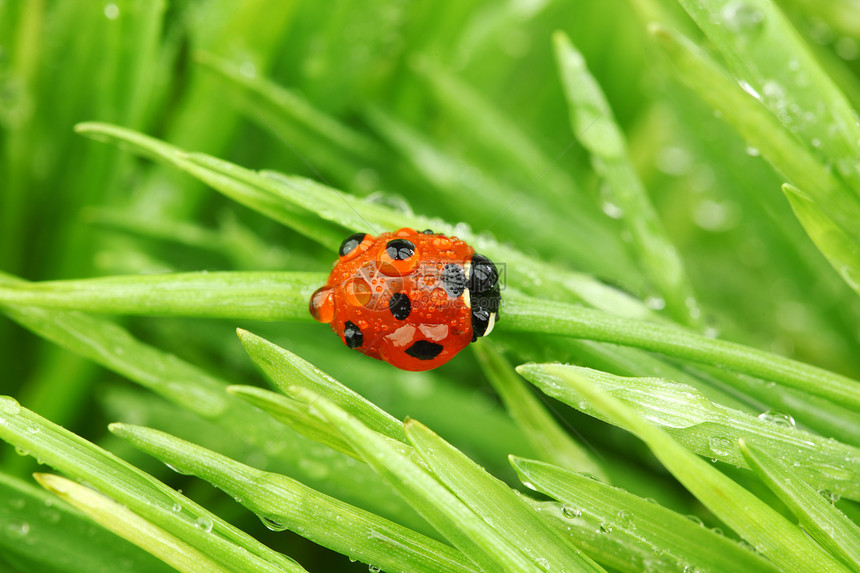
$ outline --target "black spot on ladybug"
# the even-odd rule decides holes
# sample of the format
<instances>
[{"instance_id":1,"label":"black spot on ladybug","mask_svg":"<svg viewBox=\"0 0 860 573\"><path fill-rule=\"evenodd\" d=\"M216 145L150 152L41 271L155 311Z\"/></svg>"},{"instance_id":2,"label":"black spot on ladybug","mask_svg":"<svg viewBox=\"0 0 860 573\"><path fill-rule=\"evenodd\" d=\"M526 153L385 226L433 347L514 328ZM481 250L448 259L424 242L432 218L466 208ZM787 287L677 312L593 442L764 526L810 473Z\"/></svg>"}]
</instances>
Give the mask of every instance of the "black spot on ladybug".
<instances>
[{"instance_id":1,"label":"black spot on ladybug","mask_svg":"<svg viewBox=\"0 0 860 573\"><path fill-rule=\"evenodd\" d=\"M437 357L443 349L443 345L425 340L419 340L412 344L405 352L409 355L420 360L430 360Z\"/></svg>"},{"instance_id":2,"label":"black spot on ladybug","mask_svg":"<svg viewBox=\"0 0 860 573\"><path fill-rule=\"evenodd\" d=\"M470 294L473 295L492 291L497 288L498 278L498 273L494 264L486 257L477 253L472 256L471 274L469 281Z\"/></svg>"},{"instance_id":3,"label":"black spot on ladybug","mask_svg":"<svg viewBox=\"0 0 860 573\"><path fill-rule=\"evenodd\" d=\"M389 309L394 318L399 320L403 320L407 318L411 311L411 302L407 295L399 292L394 294L393 294L389 300Z\"/></svg>"},{"instance_id":4,"label":"black spot on ladybug","mask_svg":"<svg viewBox=\"0 0 860 573\"><path fill-rule=\"evenodd\" d=\"M362 242L367 235L364 233L357 233L352 235L351 235L344 240L341 245L338 252L341 257L345 256L357 248Z\"/></svg>"},{"instance_id":5,"label":"black spot on ladybug","mask_svg":"<svg viewBox=\"0 0 860 573\"><path fill-rule=\"evenodd\" d=\"M346 321L344 329L344 340L346 345L350 348L359 348L363 343L363 335L360 329L355 324L350 321Z\"/></svg>"},{"instance_id":6,"label":"black spot on ladybug","mask_svg":"<svg viewBox=\"0 0 860 573\"><path fill-rule=\"evenodd\" d=\"M415 245L411 242L405 239L396 239L389 241L386 245L386 252L392 260L405 260L411 257L415 254Z\"/></svg>"},{"instance_id":7,"label":"black spot on ladybug","mask_svg":"<svg viewBox=\"0 0 860 573\"><path fill-rule=\"evenodd\" d=\"M446 264L442 272L441 277L442 284L449 297L456 298L462 294L466 287L466 278L462 266L455 264Z\"/></svg>"},{"instance_id":8,"label":"black spot on ladybug","mask_svg":"<svg viewBox=\"0 0 860 573\"><path fill-rule=\"evenodd\" d=\"M432 235L436 234L430 229L426 229L422 231L421 230L421 234L428 235Z\"/></svg>"}]
</instances>

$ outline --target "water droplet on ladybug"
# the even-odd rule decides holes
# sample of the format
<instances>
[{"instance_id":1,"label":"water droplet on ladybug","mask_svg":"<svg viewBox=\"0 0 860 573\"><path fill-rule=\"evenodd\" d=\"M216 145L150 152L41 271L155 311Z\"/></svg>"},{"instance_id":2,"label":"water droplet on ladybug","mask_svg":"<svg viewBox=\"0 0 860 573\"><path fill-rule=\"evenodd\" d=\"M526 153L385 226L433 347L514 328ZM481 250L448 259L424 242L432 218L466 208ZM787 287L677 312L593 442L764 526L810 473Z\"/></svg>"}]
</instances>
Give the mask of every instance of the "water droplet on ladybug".
<instances>
[{"instance_id":1,"label":"water droplet on ladybug","mask_svg":"<svg viewBox=\"0 0 860 573\"><path fill-rule=\"evenodd\" d=\"M311 315L318 321L324 323L331 323L334 317L335 309L332 290L329 286L325 286L316 290L311 297L309 307Z\"/></svg>"}]
</instances>

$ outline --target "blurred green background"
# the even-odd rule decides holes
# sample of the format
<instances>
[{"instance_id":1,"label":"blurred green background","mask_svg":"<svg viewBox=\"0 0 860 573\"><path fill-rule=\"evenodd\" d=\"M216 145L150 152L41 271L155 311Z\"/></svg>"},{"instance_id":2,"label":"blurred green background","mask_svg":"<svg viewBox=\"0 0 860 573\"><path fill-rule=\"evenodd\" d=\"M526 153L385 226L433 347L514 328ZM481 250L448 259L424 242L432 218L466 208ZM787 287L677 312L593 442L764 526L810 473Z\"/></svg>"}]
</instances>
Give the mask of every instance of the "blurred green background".
<instances>
[{"instance_id":1,"label":"blurred green background","mask_svg":"<svg viewBox=\"0 0 860 573\"><path fill-rule=\"evenodd\" d=\"M672 241L683 257L710 333L858 377L859 302L806 237L780 191L781 178L716 115L674 79L645 30L649 3L606 0L557 2L537 0L290 1L0 0L0 270L30 280L195 270L330 270L333 254L299 234L235 204L189 177L73 133L80 121L108 121L248 167L302 175L389 206L461 223L539 259L595 276L661 310L665 303L647 282L612 203L572 131L550 40L553 31L564 30L583 54L627 137L631 156ZM0 319L0 394L15 395L23 405L112 450L168 481L315 571L350 565L292 534L272 534L210 488L172 473L105 434L105 423L118 420L157 427L218 450L242 452L188 414L106 370L38 338L9 320ZM441 433L464 420L451 420L448 404L467 400L509 440L490 463L505 466L501 451L526 452L469 352L432 374L403 373L345 350L325 327L315 324L256 323L152 317L122 320L137 337L235 383L264 384L233 333L237 325L253 331L308 359L398 417L415 416ZM860 28L833 3L832 11L802 0L786 0L780 4L852 100L856 102ZM565 410L563 415L599 448L616 446L618 436L602 424ZM517 359L517 344L530 359L574 360L578 357L500 334L499 340ZM33 466L0 443L0 460L9 473L27 474ZM696 34L680 9L664 2L667 17L687 33ZM248 464L266 466L266 460L250 457ZM696 507L681 497L678 507Z\"/></svg>"}]
</instances>

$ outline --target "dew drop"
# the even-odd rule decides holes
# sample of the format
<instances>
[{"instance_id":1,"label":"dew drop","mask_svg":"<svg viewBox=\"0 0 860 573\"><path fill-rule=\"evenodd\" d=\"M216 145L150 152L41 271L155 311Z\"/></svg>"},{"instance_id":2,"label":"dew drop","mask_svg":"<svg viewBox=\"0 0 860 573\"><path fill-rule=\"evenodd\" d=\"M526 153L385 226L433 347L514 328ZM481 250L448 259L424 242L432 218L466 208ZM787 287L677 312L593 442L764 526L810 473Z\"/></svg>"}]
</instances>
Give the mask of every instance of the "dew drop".
<instances>
[{"instance_id":1,"label":"dew drop","mask_svg":"<svg viewBox=\"0 0 860 573\"><path fill-rule=\"evenodd\" d=\"M279 522L263 516L260 516L260 520L266 528L272 531L279 532L283 531L287 529L287 525L283 524Z\"/></svg>"},{"instance_id":2,"label":"dew drop","mask_svg":"<svg viewBox=\"0 0 860 573\"><path fill-rule=\"evenodd\" d=\"M782 412L771 410L769 410L758 415L758 419L764 421L779 425L781 426L795 428L797 424L791 415Z\"/></svg>"},{"instance_id":3,"label":"dew drop","mask_svg":"<svg viewBox=\"0 0 860 573\"><path fill-rule=\"evenodd\" d=\"M178 513L182 511L182 507L181 504L177 503L174 503L171 508L171 509L174 513Z\"/></svg>"},{"instance_id":4,"label":"dew drop","mask_svg":"<svg viewBox=\"0 0 860 573\"><path fill-rule=\"evenodd\" d=\"M120 13L120 9L115 3L110 3L104 6L104 15L110 20L115 20L119 17Z\"/></svg>"},{"instance_id":5,"label":"dew drop","mask_svg":"<svg viewBox=\"0 0 860 573\"><path fill-rule=\"evenodd\" d=\"M0 399L0 412L12 415L16 415L20 413L21 409L20 405L17 401L12 398L4 397Z\"/></svg>"},{"instance_id":6,"label":"dew drop","mask_svg":"<svg viewBox=\"0 0 860 573\"><path fill-rule=\"evenodd\" d=\"M727 29L740 35L750 36L759 34L763 28L765 20L765 13L756 7L751 5L745 1L739 0L726 4L721 11L722 20Z\"/></svg>"},{"instance_id":7,"label":"dew drop","mask_svg":"<svg viewBox=\"0 0 860 573\"><path fill-rule=\"evenodd\" d=\"M25 537L29 533L30 529L29 523L25 522L12 522L7 525L7 531L10 537L16 538L20 539Z\"/></svg>"},{"instance_id":8,"label":"dew drop","mask_svg":"<svg viewBox=\"0 0 860 573\"><path fill-rule=\"evenodd\" d=\"M568 519L574 519L580 517L582 513L580 509L576 508L570 506L565 504L561 508L561 512L564 517Z\"/></svg>"},{"instance_id":9,"label":"dew drop","mask_svg":"<svg viewBox=\"0 0 860 573\"><path fill-rule=\"evenodd\" d=\"M205 516L201 516L196 519L195 523L195 527L203 531L208 533L212 531L213 527L213 521L209 518Z\"/></svg>"}]
</instances>

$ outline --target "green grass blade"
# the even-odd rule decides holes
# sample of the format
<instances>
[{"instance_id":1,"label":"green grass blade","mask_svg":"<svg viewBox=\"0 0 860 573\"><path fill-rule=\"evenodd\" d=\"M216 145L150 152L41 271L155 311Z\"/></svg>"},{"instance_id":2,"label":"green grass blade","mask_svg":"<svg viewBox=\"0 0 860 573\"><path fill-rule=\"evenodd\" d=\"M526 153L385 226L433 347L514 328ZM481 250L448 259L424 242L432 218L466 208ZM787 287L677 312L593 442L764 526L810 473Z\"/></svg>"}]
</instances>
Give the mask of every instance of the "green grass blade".
<instances>
[{"instance_id":1,"label":"green grass blade","mask_svg":"<svg viewBox=\"0 0 860 573\"><path fill-rule=\"evenodd\" d=\"M217 172L199 165L193 161L188 153L179 148L129 129L100 123L82 123L75 126L76 132L101 140L125 146L141 156L170 165L188 173L237 202L248 207L265 213L270 217L310 237L334 251L338 248L346 233L342 228L327 223L314 214L314 208L307 209L299 207L292 203L281 201L258 188L238 180L236 176L229 173L229 167L239 168L223 161L228 166L225 173Z\"/></svg>"},{"instance_id":2,"label":"green grass blade","mask_svg":"<svg viewBox=\"0 0 860 573\"><path fill-rule=\"evenodd\" d=\"M790 185L785 184L783 190L796 216L812 240L843 279L856 293L860 294L860 244L847 234L829 217L816 205L814 201L799 189Z\"/></svg>"},{"instance_id":3,"label":"green grass blade","mask_svg":"<svg viewBox=\"0 0 860 573\"><path fill-rule=\"evenodd\" d=\"M313 365L294 354L270 342L247 331L240 329L238 332L240 339L249 355L282 392L289 396L291 387L301 387L324 396L340 407L345 409L371 429L396 440L406 442L401 422Z\"/></svg>"},{"instance_id":4,"label":"green grass blade","mask_svg":"<svg viewBox=\"0 0 860 573\"><path fill-rule=\"evenodd\" d=\"M128 314L155 316L189 316L213 318L237 318L263 320L312 320L307 307L311 295L327 278L320 273L252 272L194 272L159 275L128 275L90 279L11 284L0 286L0 304L31 305L47 308L105 313Z\"/></svg>"},{"instance_id":5,"label":"green grass blade","mask_svg":"<svg viewBox=\"0 0 860 573\"><path fill-rule=\"evenodd\" d=\"M35 333L96 363L104 366L157 393L186 409L216 424L229 434L237 436L262 453L288 465L295 474L315 486L367 507L378 508L380 512L395 510L390 516L408 521L415 516L408 507L390 493L371 487L375 480L373 472L363 467L354 467L353 461L344 456L333 456L327 448L294 433L275 421L259 415L258 411L245 402L226 393L226 382L175 356L139 341L126 330L113 323L84 313L56 311L20 306L5 308L7 315ZM317 475L312 464L306 460L323 461L335 469L324 476ZM284 441L271 440L274 434L289 440L290 447L285 447Z\"/></svg>"},{"instance_id":6,"label":"green grass blade","mask_svg":"<svg viewBox=\"0 0 860 573\"><path fill-rule=\"evenodd\" d=\"M739 3L728 0L678 0L715 46L739 79L746 82L779 121L802 141L809 142L815 155L825 164L831 164L854 192L854 201L860 196L860 175L856 163L856 150L860 135L856 112L815 58L800 35L782 13L776 3L761 0Z\"/></svg>"},{"instance_id":7,"label":"green grass blade","mask_svg":"<svg viewBox=\"0 0 860 573\"><path fill-rule=\"evenodd\" d=\"M653 27L652 32L667 55L680 81L690 86L704 101L721 115L746 141L749 147L756 150L779 172L793 184L813 195L821 207L856 241L860 241L860 231L855 223L860 217L860 206L830 169L793 135L787 131L774 115L756 98L742 89L719 64L684 37L660 27Z\"/></svg>"},{"instance_id":8,"label":"green grass blade","mask_svg":"<svg viewBox=\"0 0 860 573\"><path fill-rule=\"evenodd\" d=\"M860 571L860 527L834 506L831 501L826 500L818 489L809 484L817 482L797 478L797 462L786 465L785 461L792 459L779 454L775 456L765 449L754 446L759 441L749 442L741 438L739 446L748 464L753 470L794 514L803 529L823 547L849 567L854 572Z\"/></svg>"},{"instance_id":9,"label":"green grass blade","mask_svg":"<svg viewBox=\"0 0 860 573\"><path fill-rule=\"evenodd\" d=\"M603 569L586 556L576 547L560 536L541 519L538 514L507 485L490 475L467 457L417 421L409 420L405 425L407 435L413 446L441 482L506 539L508 544L533 560L544 571L603 571Z\"/></svg>"},{"instance_id":10,"label":"green grass blade","mask_svg":"<svg viewBox=\"0 0 860 573\"><path fill-rule=\"evenodd\" d=\"M608 481L604 470L588 451L560 427L558 423L499 352L489 342L477 341L472 348L487 378L504 403L508 412L525 435L534 449L542 459L573 470L588 473L598 477L604 481Z\"/></svg>"},{"instance_id":11,"label":"green grass blade","mask_svg":"<svg viewBox=\"0 0 860 573\"><path fill-rule=\"evenodd\" d=\"M162 529L195 547L234 571L258 571L262 572L291 571L298 573L305 570L290 559L270 549L159 481L104 450L27 410L9 397L0 397L0 438L46 464L76 479L87 483Z\"/></svg>"},{"instance_id":12,"label":"green grass blade","mask_svg":"<svg viewBox=\"0 0 860 573\"><path fill-rule=\"evenodd\" d=\"M275 419L308 438L316 442L360 460L360 456L356 453L348 443L344 441L327 420L321 417L315 410L308 408L307 404L277 393L252 386L228 386L227 391L231 394L266 412Z\"/></svg>"},{"instance_id":13,"label":"green grass blade","mask_svg":"<svg viewBox=\"0 0 860 573\"><path fill-rule=\"evenodd\" d=\"M630 431L644 442L665 467L716 516L740 535L761 554L786 571L818 572L823 571L847 571L844 567L814 544L802 531L759 499L710 465L685 449L665 433L653 426L621 402L589 382L584 376L561 365L535 365L518 366L518 371L529 380L539 375L552 377L558 385L569 386L614 423Z\"/></svg>"},{"instance_id":14,"label":"green grass blade","mask_svg":"<svg viewBox=\"0 0 860 573\"><path fill-rule=\"evenodd\" d=\"M692 326L701 326L701 313L679 254L667 236L665 230L631 161L623 133L617 124L612 111L599 85L586 66L585 59L563 32L557 32L553 38L555 53L568 104L572 131L591 155L592 165L604 181L609 202L615 205L619 211L619 216L629 231L641 265L658 296L662 298L670 315L680 323Z\"/></svg>"},{"instance_id":15,"label":"green grass blade","mask_svg":"<svg viewBox=\"0 0 860 573\"><path fill-rule=\"evenodd\" d=\"M123 146L144 157L166 162L195 176L227 196L293 228L335 252L345 236L358 230L373 232L409 226L416 229L429 228L463 238L479 252L518 271L510 274L510 285L531 292L553 291L620 315L644 318L653 315L644 304L619 290L609 287L589 276L542 263L534 258L460 226L455 226L433 218L411 215L374 203L346 196L336 190L307 179L270 172L258 173L204 154L188 154L177 148L136 132L107 124L87 123L77 125L77 131L88 136Z\"/></svg>"},{"instance_id":16,"label":"green grass blade","mask_svg":"<svg viewBox=\"0 0 860 573\"><path fill-rule=\"evenodd\" d=\"M511 546L506 539L443 485L424 464L417 461L415 452L411 447L372 431L345 411L323 397L297 388L300 396L316 408L340 431L342 435L362 457L373 468L411 505L456 547L485 571L540 571L538 567L523 554Z\"/></svg>"},{"instance_id":17,"label":"green grass blade","mask_svg":"<svg viewBox=\"0 0 860 573\"><path fill-rule=\"evenodd\" d=\"M640 554L645 563L634 564L633 570L678 570L725 571L754 573L777 572L776 568L758 554L680 514L618 488L612 487L582 475L542 462L512 457L511 462L525 484L561 502L562 524L569 527L585 514L590 515L606 529L611 529L611 533L596 532L597 545L606 537L624 536L629 547L624 553L615 556L617 540L604 547L596 546L602 553L590 553L597 560L610 566L619 557L626 562L630 555Z\"/></svg>"},{"instance_id":18,"label":"green grass blade","mask_svg":"<svg viewBox=\"0 0 860 573\"><path fill-rule=\"evenodd\" d=\"M165 573L171 569L159 560L131 544L120 540L116 536L95 524L64 502L27 482L0 473L0 524L0 547L5 558L15 563L22 571L39 571L46 570L58 573L115 573L118 563L126 564L125 570L131 573Z\"/></svg>"},{"instance_id":19,"label":"green grass blade","mask_svg":"<svg viewBox=\"0 0 860 573\"><path fill-rule=\"evenodd\" d=\"M289 529L316 543L348 556L388 571L439 571L449 572L474 571L474 565L463 554L452 548L371 513L320 493L288 477L258 470L196 445L152 429L122 424L111 424L111 431L136 447L187 474L192 474L206 480L233 497L275 530Z\"/></svg>"},{"instance_id":20,"label":"green grass blade","mask_svg":"<svg viewBox=\"0 0 860 573\"><path fill-rule=\"evenodd\" d=\"M690 451L740 467L748 467L737 443L737 439L747 439L786 459L793 458L803 459L805 463L793 469L796 476L851 499L860 500L860 449L798 429L785 422L764 415L760 418L710 401L692 387L662 379L621 377L586 368L567 366L567 370L587 379L663 430ZM602 414L575 392L573 387L555 385L555 376L536 372L530 380L548 395L569 404L577 404L580 410L590 415L606 420Z\"/></svg>"},{"instance_id":21,"label":"green grass blade","mask_svg":"<svg viewBox=\"0 0 860 573\"><path fill-rule=\"evenodd\" d=\"M539 332L632 346L695 362L718 365L806 392L851 407L860 408L860 383L844 376L804 363L732 342L705 337L673 326L622 318L594 310L562 303L548 304L544 301L520 296L514 296L509 293L505 299L500 327L527 332Z\"/></svg>"},{"instance_id":22,"label":"green grass blade","mask_svg":"<svg viewBox=\"0 0 860 573\"><path fill-rule=\"evenodd\" d=\"M35 474L35 478L44 488L83 512L106 529L135 544L181 572L196 573L202 569L216 573L229 573L231 569L223 566L189 544L155 525L113 500L89 488L64 478L49 474Z\"/></svg>"}]
</instances>

